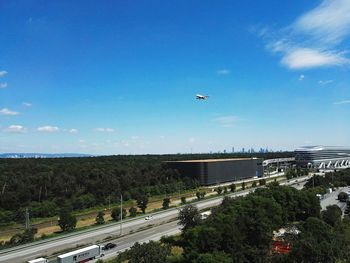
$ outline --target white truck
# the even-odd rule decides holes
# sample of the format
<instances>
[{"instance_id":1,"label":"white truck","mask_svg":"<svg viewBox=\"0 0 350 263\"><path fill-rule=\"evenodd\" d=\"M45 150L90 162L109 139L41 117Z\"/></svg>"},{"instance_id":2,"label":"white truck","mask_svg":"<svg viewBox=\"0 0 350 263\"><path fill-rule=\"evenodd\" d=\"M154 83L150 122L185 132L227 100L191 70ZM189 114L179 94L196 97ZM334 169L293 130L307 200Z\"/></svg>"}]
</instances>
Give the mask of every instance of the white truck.
<instances>
[{"instance_id":1,"label":"white truck","mask_svg":"<svg viewBox=\"0 0 350 263\"><path fill-rule=\"evenodd\" d=\"M103 251L103 246L97 245L93 245L88 247L87 247L77 250L61 255L60 254L57 258L57 262L60 263L75 263L86 262L93 259L104 256Z\"/></svg>"},{"instance_id":2,"label":"white truck","mask_svg":"<svg viewBox=\"0 0 350 263\"><path fill-rule=\"evenodd\" d=\"M38 259L31 260L26 263L48 263L48 260L44 258L36 258Z\"/></svg>"}]
</instances>

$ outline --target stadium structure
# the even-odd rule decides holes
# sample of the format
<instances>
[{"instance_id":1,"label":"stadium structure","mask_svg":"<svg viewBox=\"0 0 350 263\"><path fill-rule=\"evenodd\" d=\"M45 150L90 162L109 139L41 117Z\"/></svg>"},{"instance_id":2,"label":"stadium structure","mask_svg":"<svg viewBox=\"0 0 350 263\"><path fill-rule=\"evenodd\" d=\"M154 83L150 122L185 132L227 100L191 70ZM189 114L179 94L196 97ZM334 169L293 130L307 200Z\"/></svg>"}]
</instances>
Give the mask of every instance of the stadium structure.
<instances>
[{"instance_id":1,"label":"stadium structure","mask_svg":"<svg viewBox=\"0 0 350 263\"><path fill-rule=\"evenodd\" d=\"M321 146L305 146L295 150L295 161L297 166L302 167L322 169L342 169L350 167L350 148L348 147Z\"/></svg>"},{"instance_id":2,"label":"stadium structure","mask_svg":"<svg viewBox=\"0 0 350 263\"><path fill-rule=\"evenodd\" d=\"M263 170L262 159L258 158L237 158L233 159L218 159L196 160L174 161L170 161L166 162L167 166L172 169L177 170L181 176L187 176L195 179L202 185L210 185L245 179L250 178L263 176Z\"/></svg>"}]
</instances>

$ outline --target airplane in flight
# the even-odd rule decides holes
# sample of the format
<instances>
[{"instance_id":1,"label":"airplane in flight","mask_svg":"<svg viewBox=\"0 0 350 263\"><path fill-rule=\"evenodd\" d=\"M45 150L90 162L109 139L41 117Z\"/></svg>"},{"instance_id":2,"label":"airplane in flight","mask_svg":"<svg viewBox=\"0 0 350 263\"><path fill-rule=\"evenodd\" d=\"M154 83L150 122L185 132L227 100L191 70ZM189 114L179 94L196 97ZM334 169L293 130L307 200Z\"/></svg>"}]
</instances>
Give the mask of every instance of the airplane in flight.
<instances>
[{"instance_id":1,"label":"airplane in flight","mask_svg":"<svg viewBox=\"0 0 350 263\"><path fill-rule=\"evenodd\" d=\"M196 97L197 100L206 100L210 97L207 95L206 95L197 94Z\"/></svg>"}]
</instances>

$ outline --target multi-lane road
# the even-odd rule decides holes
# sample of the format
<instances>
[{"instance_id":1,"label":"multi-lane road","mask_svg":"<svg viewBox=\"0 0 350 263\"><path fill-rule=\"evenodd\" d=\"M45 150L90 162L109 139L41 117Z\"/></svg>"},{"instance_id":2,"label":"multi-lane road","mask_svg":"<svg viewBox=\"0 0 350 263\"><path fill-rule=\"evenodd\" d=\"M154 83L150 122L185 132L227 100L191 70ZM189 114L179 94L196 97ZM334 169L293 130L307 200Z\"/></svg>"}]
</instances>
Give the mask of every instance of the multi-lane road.
<instances>
[{"instance_id":1,"label":"multi-lane road","mask_svg":"<svg viewBox=\"0 0 350 263\"><path fill-rule=\"evenodd\" d=\"M0 251L0 263L21 263L41 256L48 257L63 251L73 250L79 247L97 243L105 243L111 240L116 240L118 244L117 248L111 251L114 256L116 252L122 251L130 247L137 241L157 240L162 236L176 233L180 231L179 227L175 221L178 215L178 208L174 208L164 211L153 213L151 220L145 220L145 217L137 217L139 218L124 221L122 230L123 236L120 236L120 223L114 223L82 231L77 232L54 238L24 245L5 250ZM194 204L201 210L219 205L222 201L223 196L217 196L210 199L199 201ZM303 177L285 182L285 184L292 185L298 188L302 187L303 183L308 177ZM242 196L246 195L254 189L249 189L226 195L228 196Z\"/></svg>"}]
</instances>

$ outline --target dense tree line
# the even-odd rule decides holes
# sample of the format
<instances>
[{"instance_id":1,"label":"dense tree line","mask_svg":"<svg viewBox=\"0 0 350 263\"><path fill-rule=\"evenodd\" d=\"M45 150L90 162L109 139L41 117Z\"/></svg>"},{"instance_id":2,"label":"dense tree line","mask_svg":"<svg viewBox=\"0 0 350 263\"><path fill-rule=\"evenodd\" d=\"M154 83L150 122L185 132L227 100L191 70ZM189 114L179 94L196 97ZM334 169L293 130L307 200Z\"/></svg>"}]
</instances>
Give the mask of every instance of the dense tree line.
<instances>
[{"instance_id":1,"label":"dense tree line","mask_svg":"<svg viewBox=\"0 0 350 263\"><path fill-rule=\"evenodd\" d=\"M206 220L194 227L185 230L182 235L182 242L184 249L184 262L200 262L204 255L215 260L218 252L224 253L228 262L335 262L348 259L350 246L349 237L345 232L350 228L349 219L341 220L341 214L339 207L329 207L321 215L319 201L314 192L307 190L299 191L291 187L281 186L273 183L266 188L257 189L255 193L236 199L226 199L221 206L213 210L213 214ZM299 230L299 234L286 235L285 239L291 243L291 253L286 255L271 255L271 247L273 231L293 225Z\"/></svg>"},{"instance_id":2,"label":"dense tree line","mask_svg":"<svg viewBox=\"0 0 350 263\"><path fill-rule=\"evenodd\" d=\"M201 220L198 210L194 207L189 205L183 208L179 214L180 224L184 226L181 236L162 238L162 243L158 244L151 243L154 250L160 250L164 247L165 262L171 263L206 263L225 262L229 263L238 262L267 262L272 263L283 262L287 263L298 262L318 263L347 262L350 257L350 219L347 215L342 219L342 214L338 206L330 206L321 213L319 199L312 190L303 190L299 191L291 187L280 186L276 183L272 183L266 188L261 188L245 197L233 199L225 197L221 205L212 210L212 214L205 220ZM285 233L282 239L291 245L290 253L284 254L273 253L272 245L273 239L273 232L282 228L295 230ZM144 247L138 245L116 259L116 263L134 257L141 259L145 259ZM183 251L180 256L175 257L169 254L169 246L181 247ZM151 257L151 249L147 253L147 257ZM147 263L152 261L142 260Z\"/></svg>"},{"instance_id":3,"label":"dense tree line","mask_svg":"<svg viewBox=\"0 0 350 263\"><path fill-rule=\"evenodd\" d=\"M152 155L130 156L113 156L74 158L20 159L0 159L0 224L6 224L12 221L22 222L25 208L29 206L32 217L50 217L58 214L62 206L70 206L73 210L77 210L118 201L121 193L124 200L135 199L140 195L157 195L175 192L185 189L195 188L198 184L194 179L189 177L181 178L177 172L166 167L164 161L207 158L240 157L259 156L259 154L203 154L179 155ZM273 158L277 156L290 156L291 153L269 153L260 156L266 158Z\"/></svg>"},{"instance_id":4,"label":"dense tree line","mask_svg":"<svg viewBox=\"0 0 350 263\"><path fill-rule=\"evenodd\" d=\"M317 187L328 188L335 187L350 186L350 169L346 169L344 170L337 171L335 172L327 173L323 176L315 176L312 178L308 180L308 181L305 185L306 188L312 188Z\"/></svg>"}]
</instances>

